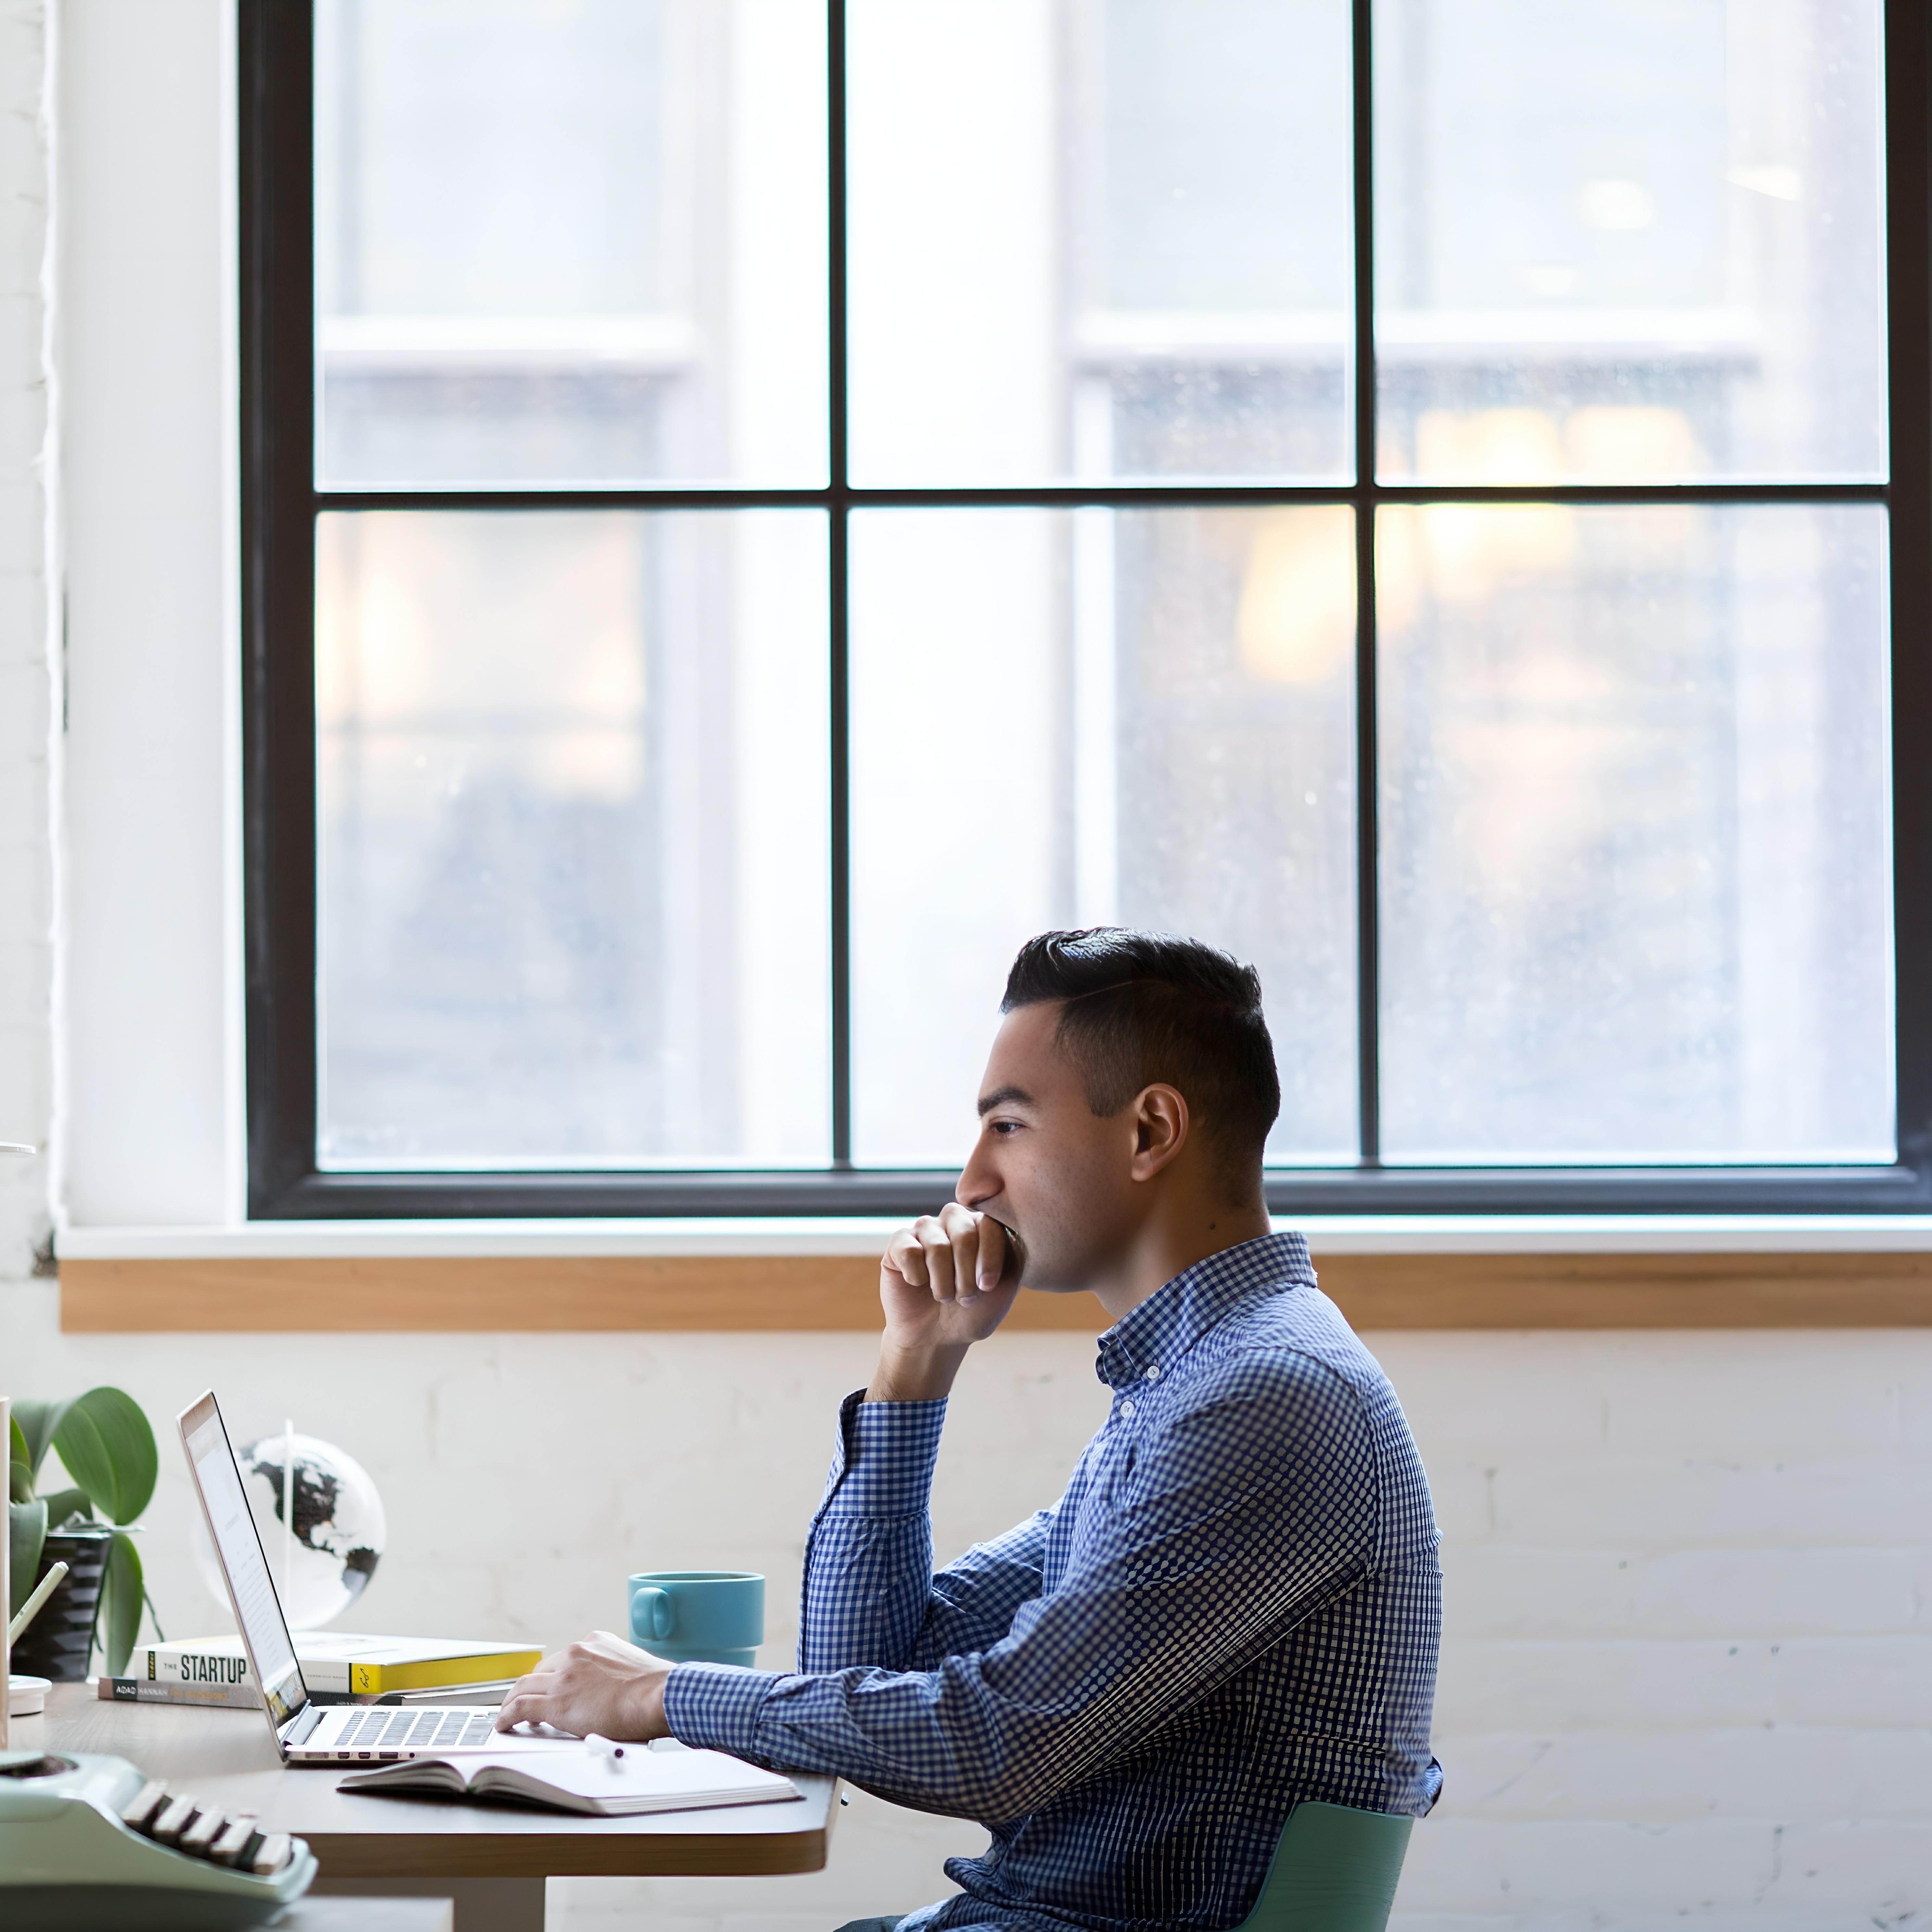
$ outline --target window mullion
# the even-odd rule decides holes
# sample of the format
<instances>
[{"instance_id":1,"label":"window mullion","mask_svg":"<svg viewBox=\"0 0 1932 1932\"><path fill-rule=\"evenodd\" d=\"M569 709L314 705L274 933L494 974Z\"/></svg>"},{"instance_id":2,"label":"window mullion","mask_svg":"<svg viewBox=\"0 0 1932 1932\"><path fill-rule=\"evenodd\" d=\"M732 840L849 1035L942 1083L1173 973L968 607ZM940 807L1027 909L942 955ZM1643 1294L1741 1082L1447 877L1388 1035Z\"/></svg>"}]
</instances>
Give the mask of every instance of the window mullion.
<instances>
[{"instance_id":1,"label":"window mullion","mask_svg":"<svg viewBox=\"0 0 1932 1932\"><path fill-rule=\"evenodd\" d=\"M849 730L849 498L847 335L846 18L845 0L827 0L828 435L829 527L830 830L832 1153L835 1168L850 1167L852 1151Z\"/></svg>"},{"instance_id":2,"label":"window mullion","mask_svg":"<svg viewBox=\"0 0 1932 1932\"><path fill-rule=\"evenodd\" d=\"M1374 318L1374 244L1372 0L1353 0L1354 356L1357 616L1356 701L1357 919L1359 1147L1364 1166L1378 1166L1380 1154L1378 841L1378 763L1374 558L1377 388Z\"/></svg>"}]
</instances>

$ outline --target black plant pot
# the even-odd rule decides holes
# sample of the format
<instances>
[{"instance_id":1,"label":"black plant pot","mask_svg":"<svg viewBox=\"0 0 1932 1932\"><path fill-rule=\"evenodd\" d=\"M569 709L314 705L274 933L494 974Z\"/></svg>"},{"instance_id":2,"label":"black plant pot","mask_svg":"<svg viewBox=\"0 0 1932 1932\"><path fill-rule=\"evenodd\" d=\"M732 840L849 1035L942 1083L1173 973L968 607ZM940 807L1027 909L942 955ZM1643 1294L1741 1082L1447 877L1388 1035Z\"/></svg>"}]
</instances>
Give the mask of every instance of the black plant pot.
<instances>
[{"instance_id":1,"label":"black plant pot","mask_svg":"<svg viewBox=\"0 0 1932 1932\"><path fill-rule=\"evenodd\" d=\"M104 1527L48 1533L36 1582L58 1561L65 1561L70 1570L13 1648L11 1668L16 1672L39 1676L56 1682L79 1682L86 1678L112 1532Z\"/></svg>"}]
</instances>

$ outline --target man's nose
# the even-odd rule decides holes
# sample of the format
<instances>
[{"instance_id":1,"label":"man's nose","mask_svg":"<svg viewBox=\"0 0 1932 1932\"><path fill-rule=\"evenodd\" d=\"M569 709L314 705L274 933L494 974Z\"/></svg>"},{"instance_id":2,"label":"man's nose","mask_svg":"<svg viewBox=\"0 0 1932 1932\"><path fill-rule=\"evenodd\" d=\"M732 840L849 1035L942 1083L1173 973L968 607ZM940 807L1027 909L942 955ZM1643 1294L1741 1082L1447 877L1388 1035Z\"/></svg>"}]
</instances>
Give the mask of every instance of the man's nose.
<instances>
[{"instance_id":1,"label":"man's nose","mask_svg":"<svg viewBox=\"0 0 1932 1932\"><path fill-rule=\"evenodd\" d=\"M956 1189L956 1198L965 1208L977 1209L983 1202L994 1198L1000 1191L1000 1184L992 1172L983 1144L976 1147L959 1177Z\"/></svg>"}]
</instances>

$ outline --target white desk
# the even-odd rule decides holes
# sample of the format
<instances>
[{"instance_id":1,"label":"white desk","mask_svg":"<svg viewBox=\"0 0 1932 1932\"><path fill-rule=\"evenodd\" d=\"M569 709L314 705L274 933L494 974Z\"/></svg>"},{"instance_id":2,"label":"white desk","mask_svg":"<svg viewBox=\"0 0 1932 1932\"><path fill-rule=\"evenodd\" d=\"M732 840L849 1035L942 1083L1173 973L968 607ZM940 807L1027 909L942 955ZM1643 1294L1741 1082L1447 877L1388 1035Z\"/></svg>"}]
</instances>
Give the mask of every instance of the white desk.
<instances>
[{"instance_id":1,"label":"white desk","mask_svg":"<svg viewBox=\"0 0 1932 1932\"><path fill-rule=\"evenodd\" d=\"M263 1831L286 1832L308 1840L321 1866L315 1894L410 1893L454 1898L457 1932L542 1932L543 1881L549 1876L736 1876L800 1873L821 1869L826 1861L837 1781L800 1774L798 1800L616 1819L586 1819L532 1810L343 1793L335 1789L344 1767L294 1768L280 1763L263 1715L248 1711L101 1702L86 1684L56 1686L44 1718L13 1720L13 1748L120 1755L178 1790L260 1818Z\"/></svg>"}]
</instances>

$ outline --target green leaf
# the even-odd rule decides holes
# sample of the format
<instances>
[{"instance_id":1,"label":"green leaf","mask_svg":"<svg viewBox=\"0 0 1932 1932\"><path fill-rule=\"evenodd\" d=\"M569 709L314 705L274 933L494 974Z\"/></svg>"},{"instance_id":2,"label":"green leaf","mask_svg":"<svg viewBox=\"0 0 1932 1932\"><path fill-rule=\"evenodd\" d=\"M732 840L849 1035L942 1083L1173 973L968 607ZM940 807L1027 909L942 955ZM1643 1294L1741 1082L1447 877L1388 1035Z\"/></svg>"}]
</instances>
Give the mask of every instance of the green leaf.
<instances>
[{"instance_id":1,"label":"green leaf","mask_svg":"<svg viewBox=\"0 0 1932 1932\"><path fill-rule=\"evenodd\" d=\"M40 1498L47 1506L49 1530L58 1530L68 1526L71 1519L77 1518L84 1522L92 1520L92 1504L86 1492L76 1486L50 1492Z\"/></svg>"},{"instance_id":2,"label":"green leaf","mask_svg":"<svg viewBox=\"0 0 1932 1932\"><path fill-rule=\"evenodd\" d=\"M142 1564L132 1538L117 1532L111 1539L96 1624L96 1640L104 1653L109 1676L124 1676L136 1636L145 1596Z\"/></svg>"},{"instance_id":3,"label":"green leaf","mask_svg":"<svg viewBox=\"0 0 1932 1932\"><path fill-rule=\"evenodd\" d=\"M11 1502L9 1505L10 1581L8 1618L16 1614L37 1582L46 1529L47 1514L45 1503L37 1500L26 1502Z\"/></svg>"},{"instance_id":4,"label":"green leaf","mask_svg":"<svg viewBox=\"0 0 1932 1932\"><path fill-rule=\"evenodd\" d=\"M23 1503L33 1500L34 1489L33 1467L27 1443L16 1418L10 1420L9 1500Z\"/></svg>"},{"instance_id":5,"label":"green leaf","mask_svg":"<svg viewBox=\"0 0 1932 1932\"><path fill-rule=\"evenodd\" d=\"M21 1432L30 1472L37 1480L41 1464L70 1403L16 1397L12 1403L13 1420Z\"/></svg>"},{"instance_id":6,"label":"green leaf","mask_svg":"<svg viewBox=\"0 0 1932 1932\"><path fill-rule=\"evenodd\" d=\"M140 1406L122 1391L109 1386L92 1389L69 1404L53 1432L54 1445L70 1474L110 1522L124 1526L138 1516L152 1498L158 1474L158 1455L153 1432Z\"/></svg>"}]
</instances>

